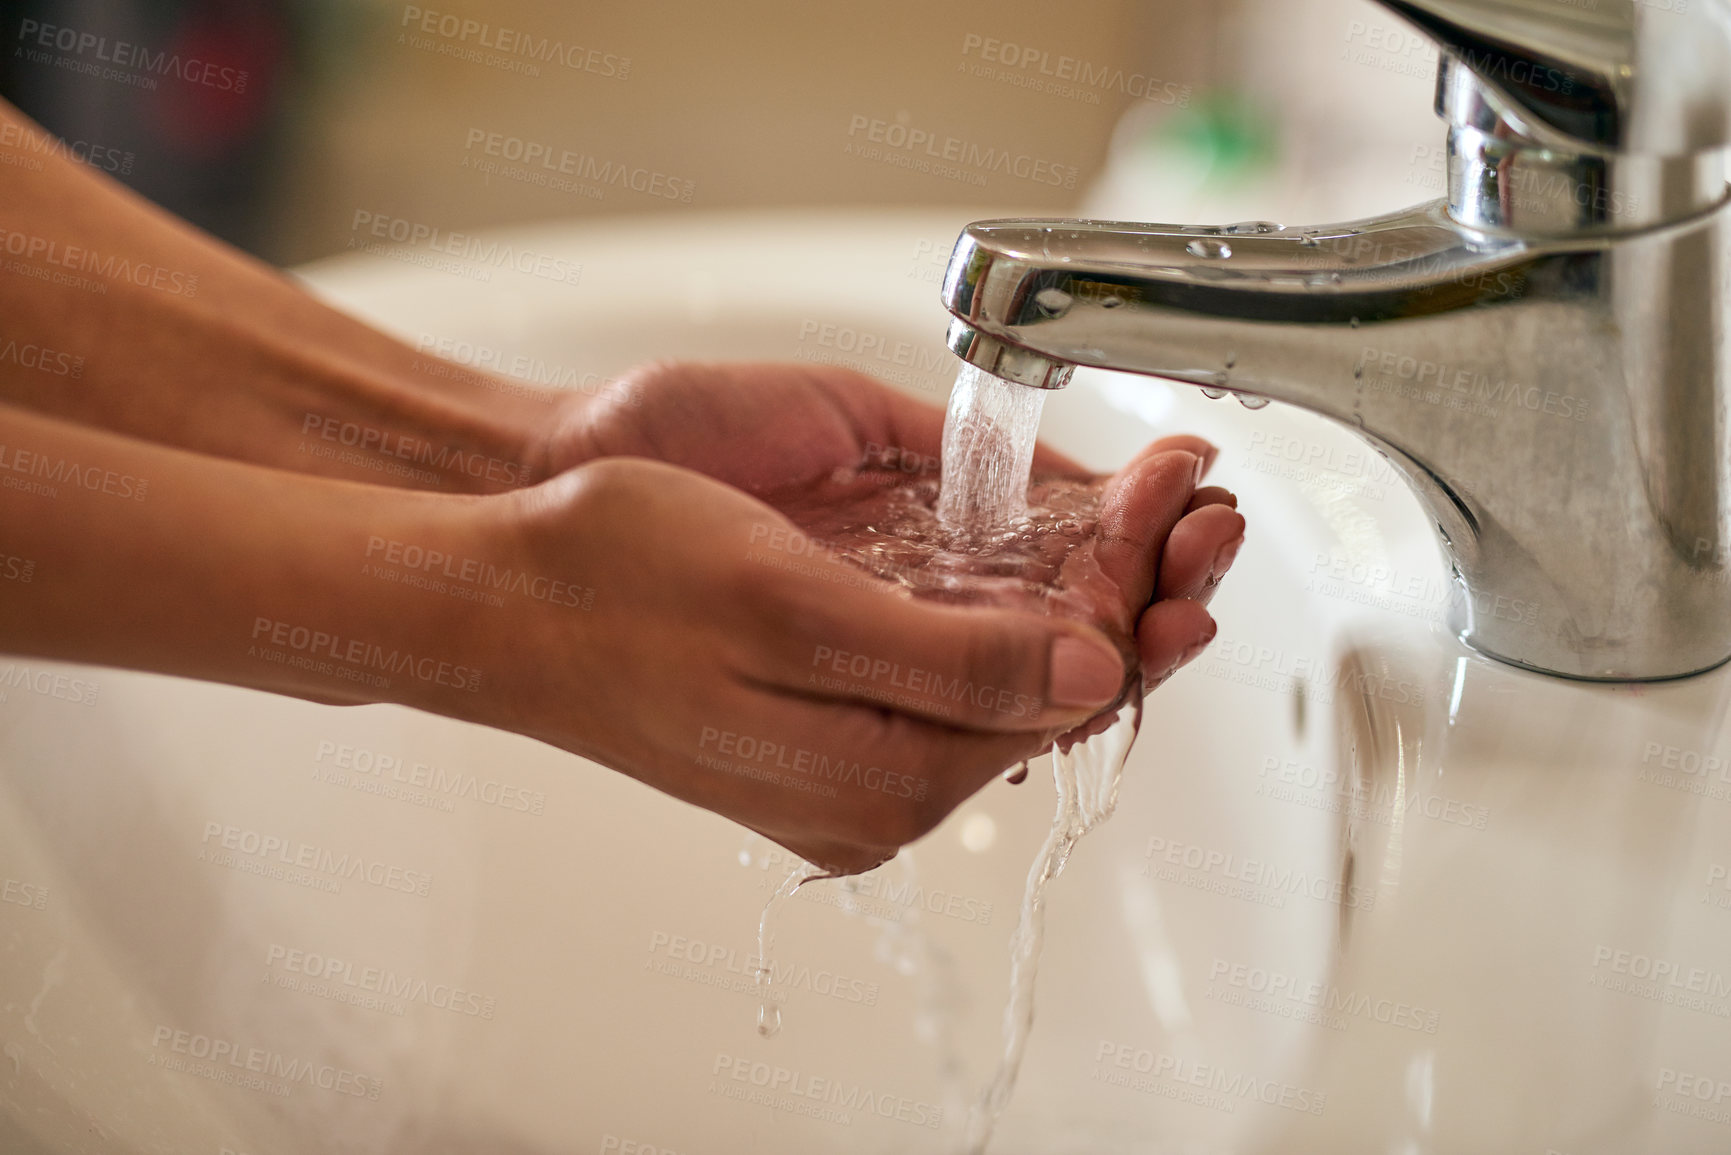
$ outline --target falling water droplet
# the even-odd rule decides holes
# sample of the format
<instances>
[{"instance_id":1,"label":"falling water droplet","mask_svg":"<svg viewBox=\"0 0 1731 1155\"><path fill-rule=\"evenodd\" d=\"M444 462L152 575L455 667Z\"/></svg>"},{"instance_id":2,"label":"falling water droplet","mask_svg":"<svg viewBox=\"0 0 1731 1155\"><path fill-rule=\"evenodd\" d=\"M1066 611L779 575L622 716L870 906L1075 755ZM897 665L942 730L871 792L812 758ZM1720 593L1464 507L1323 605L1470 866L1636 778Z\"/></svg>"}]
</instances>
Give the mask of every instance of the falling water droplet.
<instances>
[{"instance_id":1,"label":"falling water droplet","mask_svg":"<svg viewBox=\"0 0 1731 1155\"><path fill-rule=\"evenodd\" d=\"M778 1006L768 1003L760 1005L759 1010L757 1027L759 1035L766 1038L774 1037L779 1031L781 1027L781 1012Z\"/></svg>"},{"instance_id":2,"label":"falling water droplet","mask_svg":"<svg viewBox=\"0 0 1731 1155\"><path fill-rule=\"evenodd\" d=\"M1236 367L1237 358L1235 353L1229 353L1225 360L1225 369L1230 370Z\"/></svg>"},{"instance_id":3,"label":"falling water droplet","mask_svg":"<svg viewBox=\"0 0 1731 1155\"><path fill-rule=\"evenodd\" d=\"M1068 312L1074 302L1070 294L1055 288L1046 288L1038 292L1034 298L1036 306L1045 316L1053 318L1061 317Z\"/></svg>"},{"instance_id":4,"label":"falling water droplet","mask_svg":"<svg viewBox=\"0 0 1731 1155\"><path fill-rule=\"evenodd\" d=\"M1232 257L1232 248L1224 242L1210 239L1198 239L1187 243L1186 250L1193 256L1205 259L1226 259Z\"/></svg>"},{"instance_id":5,"label":"falling water droplet","mask_svg":"<svg viewBox=\"0 0 1731 1155\"><path fill-rule=\"evenodd\" d=\"M1359 329L1361 325L1360 319L1356 316L1352 316L1349 323L1352 329Z\"/></svg>"},{"instance_id":6,"label":"falling water droplet","mask_svg":"<svg viewBox=\"0 0 1731 1155\"><path fill-rule=\"evenodd\" d=\"M1229 390L1222 388L1203 386L1200 391L1208 398L1217 400L1226 396Z\"/></svg>"}]
</instances>

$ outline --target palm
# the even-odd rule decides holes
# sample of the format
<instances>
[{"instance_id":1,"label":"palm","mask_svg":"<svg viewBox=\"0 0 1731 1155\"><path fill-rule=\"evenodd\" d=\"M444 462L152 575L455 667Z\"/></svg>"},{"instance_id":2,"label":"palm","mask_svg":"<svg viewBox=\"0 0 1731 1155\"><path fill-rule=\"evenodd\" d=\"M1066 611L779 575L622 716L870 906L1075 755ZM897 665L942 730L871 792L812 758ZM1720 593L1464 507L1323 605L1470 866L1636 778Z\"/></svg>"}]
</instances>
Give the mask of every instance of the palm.
<instances>
[{"instance_id":1,"label":"palm","mask_svg":"<svg viewBox=\"0 0 1731 1155\"><path fill-rule=\"evenodd\" d=\"M601 456L644 456L692 469L776 504L785 495L807 493L826 482L837 470L858 467L870 452L887 452L899 461L935 461L940 452L944 414L937 407L906 397L862 375L847 371L784 365L651 365L626 376L627 399L611 398L584 411L555 437L554 466L561 469ZM1043 471L1083 475L1078 465L1046 451L1037 462Z\"/></svg>"},{"instance_id":2,"label":"palm","mask_svg":"<svg viewBox=\"0 0 1731 1155\"><path fill-rule=\"evenodd\" d=\"M654 364L627 374L621 395L577 410L552 436L549 453L556 470L604 457L641 456L690 469L753 495L823 540L844 548L868 545L848 513L886 485L933 478L942 443L944 412L851 371L778 364ZM1151 680L1164 676L1185 647L1169 638L1189 634L1206 613L1169 605L1166 629L1149 628L1162 600L1205 599L1211 591L1210 571L1220 547L1242 534L1243 523L1222 490L1190 491L1193 478L1155 478L1159 458L1173 450L1210 457L1213 448L1196 438L1169 438L1152 446L1113 479L1103 479L1099 534L1083 539L1054 537L1041 560L1050 578L1068 590L1060 611L1089 621L1138 649ZM1089 479L1092 475L1069 459L1041 446L1035 456L1035 478ZM1033 604L1034 596L1005 583L992 599L1004 605ZM874 460L902 467L859 474L859 467ZM1166 508L1178 483L1185 489L1177 510Z\"/></svg>"}]
</instances>

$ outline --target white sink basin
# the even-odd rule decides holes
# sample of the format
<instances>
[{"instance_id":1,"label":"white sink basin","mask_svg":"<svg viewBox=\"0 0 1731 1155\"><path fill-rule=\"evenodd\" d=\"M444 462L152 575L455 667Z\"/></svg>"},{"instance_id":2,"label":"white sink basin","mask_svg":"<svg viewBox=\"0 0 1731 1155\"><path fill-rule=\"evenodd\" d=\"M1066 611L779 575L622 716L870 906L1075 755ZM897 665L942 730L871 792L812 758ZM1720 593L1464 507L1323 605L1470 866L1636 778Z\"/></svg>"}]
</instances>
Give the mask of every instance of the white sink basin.
<instances>
[{"instance_id":1,"label":"white sink basin","mask_svg":"<svg viewBox=\"0 0 1731 1155\"><path fill-rule=\"evenodd\" d=\"M0 659L0 1150L11 1152L405 1153L955 1151L971 1099L992 1072L1021 884L1053 807L1049 776L988 789L852 900L834 882L807 887L782 920L774 963L787 974L783 1032L760 1040L750 971L758 912L790 861L732 825L538 743L395 708L336 709L172 678ZM1111 468L1161 432L1201 432L1224 449L1215 479L1239 492L1250 540L1215 608L1222 634L1206 656L1153 698L1113 822L1084 841L1052 893L1036 1025L1022 1079L993 1149L1002 1152L1722 1152L1731 1148L1731 753L1724 731L1726 677L1641 689L1583 687L1529 676L1470 655L1440 631L1444 567L1416 505L1378 457L1341 429L1279 406L1253 414L1185 388L1085 371L1047 406L1046 438L1095 467ZM374 257L307 270L317 290L409 339L466 359L523 354L516 371L592 387L646 357L775 358L848 363L941 404L953 376L935 284L962 217L775 215L546 228L515 241L584 266L577 286L491 269L489 281Z\"/></svg>"}]
</instances>

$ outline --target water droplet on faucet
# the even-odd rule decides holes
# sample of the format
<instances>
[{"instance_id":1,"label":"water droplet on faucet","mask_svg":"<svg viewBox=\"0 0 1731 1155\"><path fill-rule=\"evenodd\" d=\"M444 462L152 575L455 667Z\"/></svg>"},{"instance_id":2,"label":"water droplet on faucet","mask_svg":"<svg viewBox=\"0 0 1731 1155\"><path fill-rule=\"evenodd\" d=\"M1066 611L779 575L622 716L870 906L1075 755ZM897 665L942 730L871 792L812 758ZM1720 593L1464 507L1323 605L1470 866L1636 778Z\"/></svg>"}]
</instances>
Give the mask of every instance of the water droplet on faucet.
<instances>
[{"instance_id":1,"label":"water droplet on faucet","mask_svg":"<svg viewBox=\"0 0 1731 1155\"><path fill-rule=\"evenodd\" d=\"M1187 243L1186 250L1193 256L1205 259L1225 259L1232 257L1232 250L1229 245L1224 242L1210 239L1197 239Z\"/></svg>"},{"instance_id":2,"label":"water droplet on faucet","mask_svg":"<svg viewBox=\"0 0 1731 1155\"><path fill-rule=\"evenodd\" d=\"M1037 308L1046 316L1052 318L1060 317L1069 311L1074 302L1070 294L1055 288L1047 288L1037 292L1034 299Z\"/></svg>"},{"instance_id":3,"label":"water droplet on faucet","mask_svg":"<svg viewBox=\"0 0 1731 1155\"><path fill-rule=\"evenodd\" d=\"M1114 296L1104 297L1100 302L1100 307L1107 309L1115 309L1123 306L1125 302L1122 298Z\"/></svg>"},{"instance_id":4,"label":"water droplet on faucet","mask_svg":"<svg viewBox=\"0 0 1731 1155\"><path fill-rule=\"evenodd\" d=\"M1203 386L1200 391L1208 398L1217 400L1223 398L1227 395L1228 390L1223 388Z\"/></svg>"},{"instance_id":5,"label":"water droplet on faucet","mask_svg":"<svg viewBox=\"0 0 1731 1155\"><path fill-rule=\"evenodd\" d=\"M1268 221L1250 221L1235 224L1228 226L1225 231L1231 235L1263 235L1280 231L1282 227L1276 223Z\"/></svg>"},{"instance_id":6,"label":"water droplet on faucet","mask_svg":"<svg viewBox=\"0 0 1731 1155\"><path fill-rule=\"evenodd\" d=\"M1256 411L1267 407L1270 403L1270 399L1258 396L1238 393L1237 398L1246 410Z\"/></svg>"}]
</instances>

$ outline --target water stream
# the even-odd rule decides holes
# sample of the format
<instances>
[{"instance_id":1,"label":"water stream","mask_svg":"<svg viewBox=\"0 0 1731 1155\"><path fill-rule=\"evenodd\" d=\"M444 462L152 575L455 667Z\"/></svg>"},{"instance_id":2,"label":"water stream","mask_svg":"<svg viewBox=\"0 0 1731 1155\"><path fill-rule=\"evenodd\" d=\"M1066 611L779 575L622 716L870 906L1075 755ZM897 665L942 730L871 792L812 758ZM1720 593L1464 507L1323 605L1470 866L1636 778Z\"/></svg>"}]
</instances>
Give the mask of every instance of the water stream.
<instances>
[{"instance_id":1,"label":"water stream","mask_svg":"<svg viewBox=\"0 0 1731 1155\"><path fill-rule=\"evenodd\" d=\"M759 999L757 1030L763 1038L771 1038L779 1033L782 1023L781 1009L774 999L771 953L774 942L774 923L783 908L805 883L832 876L801 862L793 868L767 901L759 919L757 943L755 986Z\"/></svg>"},{"instance_id":2,"label":"water stream","mask_svg":"<svg viewBox=\"0 0 1731 1155\"><path fill-rule=\"evenodd\" d=\"M964 1146L967 1155L982 1155L1013 1092L1034 1019L1034 992L1044 935L1045 889L1062 871L1079 839L1115 812L1122 771L1140 726L1142 703L1138 695L1110 728L1065 752L1053 751L1053 773L1057 795L1057 808L1052 827L1030 870L1016 929L1012 935L1009 995L1003 1018L1003 1050L996 1073L969 1116Z\"/></svg>"},{"instance_id":3,"label":"water stream","mask_svg":"<svg viewBox=\"0 0 1731 1155\"><path fill-rule=\"evenodd\" d=\"M1015 384L964 363L952 391L944 433L942 456L942 485L937 511L940 522L952 530L970 535L1006 530L1026 518L1031 467L1046 391Z\"/></svg>"},{"instance_id":4,"label":"water stream","mask_svg":"<svg viewBox=\"0 0 1731 1155\"><path fill-rule=\"evenodd\" d=\"M866 462L855 474L834 479L849 496L838 502L833 492L793 516L814 539L833 548L838 556L921 597L977 605L993 605L1081 618L1099 626L1100 599L1117 595L1094 559L1094 536L1103 485L1088 479L1030 476L1045 392L1005 381L964 364L952 395L944 433L941 478L903 476L880 463ZM1078 841L1115 810L1119 781L1141 719L1140 693L1130 693L1110 727L1067 750L1052 750L1057 806L1051 829L1030 870L1020 915L1011 940L1010 989L1004 1014L1002 1050L996 1070L969 1113L965 1138L967 1155L983 1153L1014 1088L1034 1018L1034 992L1043 939L1046 887L1061 873ZM791 873L771 899L760 924L759 964L768 975L771 914L815 874ZM760 1015L760 1032L773 1035L780 1016L766 996Z\"/></svg>"}]
</instances>

